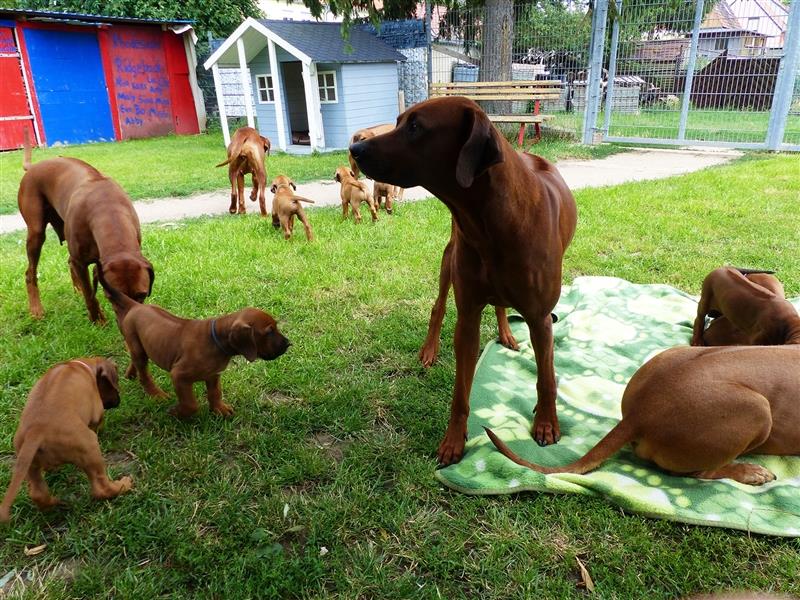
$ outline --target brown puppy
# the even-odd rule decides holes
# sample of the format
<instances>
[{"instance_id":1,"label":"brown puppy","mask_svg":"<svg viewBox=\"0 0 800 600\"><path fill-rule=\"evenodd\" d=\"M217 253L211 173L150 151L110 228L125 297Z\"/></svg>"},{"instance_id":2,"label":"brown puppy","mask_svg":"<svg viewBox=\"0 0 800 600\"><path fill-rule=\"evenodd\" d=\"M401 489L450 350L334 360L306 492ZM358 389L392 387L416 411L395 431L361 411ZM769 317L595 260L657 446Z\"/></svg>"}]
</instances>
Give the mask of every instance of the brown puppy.
<instances>
[{"instance_id":1,"label":"brown puppy","mask_svg":"<svg viewBox=\"0 0 800 600\"><path fill-rule=\"evenodd\" d=\"M340 191L340 195L342 202L342 211L343 219L346 219L348 215L348 210L351 206L356 224L361 222L360 206L362 202L366 202L371 213L373 222L378 220L377 211L373 197L366 183L357 180L354 173L345 166L341 166L336 169L334 180L341 184Z\"/></svg>"},{"instance_id":2,"label":"brown puppy","mask_svg":"<svg viewBox=\"0 0 800 600\"><path fill-rule=\"evenodd\" d=\"M50 368L36 383L30 393L14 438L14 445L17 456L11 481L0 508L0 522L8 522L10 515L10 508L24 480L28 479L29 495L41 510L57 505L60 501L51 495L42 473L67 463L72 463L85 472L90 482L92 498L101 499L111 498L131 490L132 479L126 476L114 481L109 480L96 433L103 420L104 410L116 407L120 402L116 367L112 362L102 358L83 358L60 363Z\"/></svg>"},{"instance_id":3,"label":"brown puppy","mask_svg":"<svg viewBox=\"0 0 800 600\"><path fill-rule=\"evenodd\" d=\"M745 484L760 485L776 478L771 472L757 464L732 462L743 454L796 455L800 453L800 346L738 346L718 348L676 347L661 353L644 364L632 377L623 395L621 408L622 420L582 458L564 467L543 467L524 460L516 455L486 427L487 433L500 452L518 464L543 473L585 473L596 468L625 445L631 443L636 455L655 464L669 473L704 479L730 478Z\"/></svg>"},{"instance_id":4,"label":"brown puppy","mask_svg":"<svg viewBox=\"0 0 800 600\"><path fill-rule=\"evenodd\" d=\"M312 229L300 202L314 203L314 201L294 194L296 187L295 183L285 175L281 175L272 180L271 191L274 195L272 206L272 225L276 228L282 227L284 232L284 238L288 239L292 236L295 215L303 225L308 241L313 241L314 237Z\"/></svg>"},{"instance_id":5,"label":"brown puppy","mask_svg":"<svg viewBox=\"0 0 800 600\"><path fill-rule=\"evenodd\" d=\"M556 385L553 361L552 310L560 295L563 254L575 232L577 209L572 194L554 166L538 156L515 152L475 102L459 97L433 99L415 105L400 116L395 130L352 145L349 150L365 173L375 179L404 187L423 186L449 207L453 217L452 252L449 264L458 314L455 333L456 377L448 429L438 451L439 462L449 464L460 460L465 445L468 401L479 350L479 327L482 310L487 304L516 308L528 323L536 359L538 400L532 430L534 438L541 444L555 443L560 437L555 405Z\"/></svg>"},{"instance_id":6,"label":"brown puppy","mask_svg":"<svg viewBox=\"0 0 800 600\"><path fill-rule=\"evenodd\" d=\"M443 251L439 277L439 293L432 309L426 338L419 352L419 359L425 369L429 367L437 360L439 350L441 329L446 310L446 305L450 287L452 282L451 275L452 258L454 245L453 237L455 233L455 224L451 221L451 238ZM498 327L498 341L504 346L513 350L518 350L519 346L511 331L505 308L496 306L495 310Z\"/></svg>"},{"instance_id":7,"label":"brown puppy","mask_svg":"<svg viewBox=\"0 0 800 600\"><path fill-rule=\"evenodd\" d=\"M385 200L385 209L388 214L392 214L394 202L399 199L399 196L401 188L388 184L375 181L373 183L373 197L378 211L381 207L382 200Z\"/></svg>"},{"instance_id":8,"label":"brown puppy","mask_svg":"<svg viewBox=\"0 0 800 600\"><path fill-rule=\"evenodd\" d=\"M351 138L350 145L391 131L396 126L393 124L381 124L359 130L354 133ZM358 179L360 172L358 164L354 159L351 153L348 153L348 158L351 170L352 170L356 179Z\"/></svg>"},{"instance_id":9,"label":"brown puppy","mask_svg":"<svg viewBox=\"0 0 800 600\"><path fill-rule=\"evenodd\" d=\"M712 345L712 342L737 340L742 344L761 345L800 344L800 317L792 304L785 300L781 283L770 282L765 287L752 280L751 272L730 267L722 267L711 272L704 280L691 342L692 346ZM707 340L703 330L706 315L727 319L729 325L724 322L716 327Z\"/></svg>"},{"instance_id":10,"label":"brown puppy","mask_svg":"<svg viewBox=\"0 0 800 600\"><path fill-rule=\"evenodd\" d=\"M118 184L81 160L61 157L50 159L31 165L31 150L26 135L23 167L26 171L20 183L18 194L19 210L27 226L27 258L26 284L30 313L35 318L41 318L43 313L37 281L37 268L48 222L52 225L61 243L67 241L71 276L74 285L83 295L92 322L105 322L105 317L96 299L96 284L90 282L88 268L93 263L102 264L110 283L140 303L151 294L154 277L153 266L141 255L141 237L138 217L128 196Z\"/></svg>"},{"instance_id":11,"label":"brown puppy","mask_svg":"<svg viewBox=\"0 0 800 600\"><path fill-rule=\"evenodd\" d=\"M115 309L121 332L131 355L131 362L125 374L130 380L137 376L148 395L165 398L169 396L153 381L148 369L148 358L169 372L179 401L168 411L176 417L187 418L197 413L198 405L192 388L194 382L205 381L210 411L225 416L231 416L233 408L223 402L220 377L234 355L242 355L251 362L257 359L272 360L283 354L291 343L279 332L274 318L260 309L248 308L214 319L192 320L180 318L157 306L138 304L105 282L102 270L98 270L99 279Z\"/></svg>"},{"instance_id":12,"label":"brown puppy","mask_svg":"<svg viewBox=\"0 0 800 600\"><path fill-rule=\"evenodd\" d=\"M735 327L727 317L723 316L715 317L702 334L703 345L710 346L737 345L749 345L749 337L747 333ZM752 282L774 293L779 298L785 298L785 291L782 284L774 275L766 273L746 273L745 277Z\"/></svg>"},{"instance_id":13,"label":"brown puppy","mask_svg":"<svg viewBox=\"0 0 800 600\"><path fill-rule=\"evenodd\" d=\"M231 203L229 209L230 214L245 214L244 191L244 176L248 173L252 173L252 183L253 189L250 195L251 201L255 201L258 196L262 217L267 215L265 194L267 177L265 158L269 155L271 144L268 138L261 136L257 130L251 127L243 127L236 130L227 149L228 158L215 167L229 166L229 178L231 186Z\"/></svg>"}]
</instances>

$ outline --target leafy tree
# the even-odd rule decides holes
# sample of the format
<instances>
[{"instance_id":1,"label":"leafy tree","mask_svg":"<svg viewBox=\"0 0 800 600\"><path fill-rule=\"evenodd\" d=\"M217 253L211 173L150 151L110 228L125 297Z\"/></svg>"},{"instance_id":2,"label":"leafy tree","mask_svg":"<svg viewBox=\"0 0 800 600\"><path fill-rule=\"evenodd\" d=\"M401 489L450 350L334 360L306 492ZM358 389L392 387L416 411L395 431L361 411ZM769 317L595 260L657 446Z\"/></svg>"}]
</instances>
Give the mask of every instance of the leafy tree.
<instances>
[{"instance_id":1,"label":"leafy tree","mask_svg":"<svg viewBox=\"0 0 800 600\"><path fill-rule=\"evenodd\" d=\"M190 19L195 21L195 28L203 40L207 31L216 36L227 36L247 17L258 18L264 16L257 5L257 0L187 0L181 1L147 0L16 0L16 8L43 10L141 18L172 19Z\"/></svg>"}]
</instances>

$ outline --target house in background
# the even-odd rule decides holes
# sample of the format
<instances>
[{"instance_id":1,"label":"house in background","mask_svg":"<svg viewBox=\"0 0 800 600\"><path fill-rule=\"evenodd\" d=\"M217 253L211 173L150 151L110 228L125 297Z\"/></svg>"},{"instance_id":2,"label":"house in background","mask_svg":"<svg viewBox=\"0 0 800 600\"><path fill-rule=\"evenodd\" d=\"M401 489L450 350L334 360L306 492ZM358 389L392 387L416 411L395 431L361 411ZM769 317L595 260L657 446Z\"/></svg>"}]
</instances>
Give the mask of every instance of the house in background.
<instances>
[{"instance_id":1,"label":"house in background","mask_svg":"<svg viewBox=\"0 0 800 600\"><path fill-rule=\"evenodd\" d=\"M405 57L362 28L351 28L349 43L352 51L348 52L341 35L339 23L262 20L248 18L206 60L204 67L213 71L218 98L223 98L219 73L222 67L239 67L243 88L252 90L253 104L246 103L248 125L254 126L280 149L296 153L347 148L352 131L379 123L394 122L398 114L398 65ZM219 106L225 143L229 144L230 134L223 101Z\"/></svg>"},{"instance_id":2,"label":"house in background","mask_svg":"<svg viewBox=\"0 0 800 600\"><path fill-rule=\"evenodd\" d=\"M205 110L195 74L195 36L190 21L138 19L15 9L0 9L0 150L13 149L22 146L24 130L29 129L31 139L41 146L140 138L172 133L193 134L205 128Z\"/></svg>"},{"instance_id":3,"label":"house in background","mask_svg":"<svg viewBox=\"0 0 800 600\"><path fill-rule=\"evenodd\" d=\"M699 34L698 54L712 60L724 53L729 57L740 57L761 56L772 54L783 47L789 10L781 2L772 0L719 0L703 21Z\"/></svg>"}]
</instances>

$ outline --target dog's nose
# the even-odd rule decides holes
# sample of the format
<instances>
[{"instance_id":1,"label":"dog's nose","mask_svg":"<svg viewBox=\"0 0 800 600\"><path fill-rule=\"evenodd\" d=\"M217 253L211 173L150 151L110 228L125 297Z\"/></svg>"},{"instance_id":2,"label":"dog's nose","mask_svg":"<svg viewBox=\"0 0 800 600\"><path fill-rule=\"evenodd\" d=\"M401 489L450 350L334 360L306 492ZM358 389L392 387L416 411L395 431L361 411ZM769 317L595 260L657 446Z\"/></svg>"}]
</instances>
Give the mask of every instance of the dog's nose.
<instances>
[{"instance_id":1,"label":"dog's nose","mask_svg":"<svg viewBox=\"0 0 800 600\"><path fill-rule=\"evenodd\" d=\"M365 148L365 144L362 140L361 142L357 142L353 144L349 148L349 150L354 159L358 160L359 157L363 155Z\"/></svg>"}]
</instances>

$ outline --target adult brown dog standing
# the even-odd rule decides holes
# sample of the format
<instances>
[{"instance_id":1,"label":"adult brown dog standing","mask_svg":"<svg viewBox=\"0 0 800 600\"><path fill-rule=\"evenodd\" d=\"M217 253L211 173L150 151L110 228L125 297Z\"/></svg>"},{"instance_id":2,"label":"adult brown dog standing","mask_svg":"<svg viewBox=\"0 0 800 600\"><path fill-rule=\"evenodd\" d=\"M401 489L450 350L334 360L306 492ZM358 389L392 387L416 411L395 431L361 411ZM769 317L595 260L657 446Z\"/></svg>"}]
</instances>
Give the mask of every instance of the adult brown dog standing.
<instances>
[{"instance_id":1,"label":"adult brown dog standing","mask_svg":"<svg viewBox=\"0 0 800 600\"><path fill-rule=\"evenodd\" d=\"M438 451L439 462L449 464L460 460L464 450L469 397L479 349L479 327L482 310L487 304L518 309L529 326L537 367L537 401L532 431L534 439L541 445L556 443L560 436L555 404L556 385L553 361L552 311L561 293L562 257L575 232L577 209L573 196L555 167L545 159L525 153L517 153L496 130L477 104L465 98L455 97L423 101L400 115L395 130L352 145L350 151L364 173L378 180L406 187L421 185L435 195L450 209L454 222L450 267L457 309L455 337L456 373L449 425Z\"/></svg>"},{"instance_id":2,"label":"adult brown dog standing","mask_svg":"<svg viewBox=\"0 0 800 600\"><path fill-rule=\"evenodd\" d=\"M198 404L193 392L193 383L200 381L205 382L210 410L223 416L233 415L233 408L222 401L220 376L234 356L243 355L250 363L257 359L272 360L282 355L291 344L278 330L275 318L257 308L247 308L214 319L194 320L180 318L155 305L138 304L108 284L100 268L98 272L99 280L115 309L121 332L131 355L131 362L125 374L130 380L137 375L145 391L152 396L166 398L167 394L157 386L148 370L148 359L169 372L178 398L177 404L170 409L168 413L181 418L190 417L198 411Z\"/></svg>"},{"instance_id":3,"label":"adult brown dog standing","mask_svg":"<svg viewBox=\"0 0 800 600\"><path fill-rule=\"evenodd\" d=\"M666 350L644 364L632 377L624 392L621 406L622 420L581 459L561 467L544 467L521 459L488 428L487 433L500 452L518 464L543 473L585 473L594 469L628 443L632 444L636 455L670 473L703 479L731 478L743 484L760 485L776 478L771 472L757 464L732 462L743 454L800 455L800 346L733 346L714 348L678 347Z\"/></svg>"},{"instance_id":4,"label":"adult brown dog standing","mask_svg":"<svg viewBox=\"0 0 800 600\"><path fill-rule=\"evenodd\" d=\"M292 235L295 215L303 225L308 241L314 241L313 231L300 202L314 203L314 201L295 194L296 186L292 180L283 174L272 180L271 191L274 195L272 206L272 227L283 229L285 239L289 239Z\"/></svg>"},{"instance_id":5,"label":"adult brown dog standing","mask_svg":"<svg viewBox=\"0 0 800 600\"><path fill-rule=\"evenodd\" d=\"M0 508L0 522L8 522L10 515L10 508L24 480L28 480L30 497L41 510L57 505L60 501L51 495L42 473L67 463L72 463L85 472L90 482L92 498L101 499L113 498L132 489L132 479L126 476L114 481L109 480L105 464L96 433L103 420L104 410L118 406L120 401L116 366L104 358L83 358L60 363L50 368L36 383L30 393L14 438L14 445L17 456L11 481Z\"/></svg>"},{"instance_id":6,"label":"adult brown dog standing","mask_svg":"<svg viewBox=\"0 0 800 600\"><path fill-rule=\"evenodd\" d=\"M70 270L74 286L82 292L91 321L105 322L105 317L96 299L96 284L90 284L88 266L94 263L101 264L110 283L138 302L142 302L152 291L154 272L152 265L141 253L141 237L139 220L132 203L123 189L113 180L103 175L92 166L78 159L61 157L45 160L31 165L31 149L26 135L23 167L26 172L21 180L18 193L19 210L27 226L27 258L26 285L30 312L35 319L44 315L38 288L37 269L47 224L51 224L61 243L67 241Z\"/></svg>"},{"instance_id":7,"label":"adult brown dog standing","mask_svg":"<svg viewBox=\"0 0 800 600\"><path fill-rule=\"evenodd\" d=\"M356 223L361 223L362 218L360 211L360 206L362 202L366 202L370 211L373 223L378 220L378 214L372 194L366 183L357 179L352 171L345 166L341 166L336 169L334 176L334 180L340 183L340 195L342 203L342 215L343 219L347 218L349 209L352 208L353 215Z\"/></svg>"},{"instance_id":8,"label":"adult brown dog standing","mask_svg":"<svg viewBox=\"0 0 800 600\"><path fill-rule=\"evenodd\" d=\"M800 317L792 304L785 299L783 288L779 281L768 273L730 267L722 267L711 272L704 280L696 318L694 324L691 345L695 346L728 345L733 344L762 345L800 344ZM717 317L704 332L706 314Z\"/></svg>"},{"instance_id":9,"label":"adult brown dog standing","mask_svg":"<svg viewBox=\"0 0 800 600\"><path fill-rule=\"evenodd\" d=\"M258 196L262 217L267 215L265 194L267 177L265 158L270 154L271 144L269 139L260 135L258 131L251 127L243 127L236 130L227 149L228 159L216 165L217 168L228 164L228 172L231 188L231 203L229 209L229 214L246 214L244 199L244 176L248 173L252 174L252 184L253 188L249 198L254 202Z\"/></svg>"}]
</instances>

